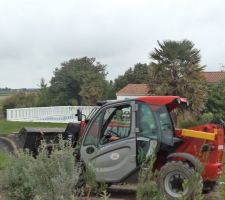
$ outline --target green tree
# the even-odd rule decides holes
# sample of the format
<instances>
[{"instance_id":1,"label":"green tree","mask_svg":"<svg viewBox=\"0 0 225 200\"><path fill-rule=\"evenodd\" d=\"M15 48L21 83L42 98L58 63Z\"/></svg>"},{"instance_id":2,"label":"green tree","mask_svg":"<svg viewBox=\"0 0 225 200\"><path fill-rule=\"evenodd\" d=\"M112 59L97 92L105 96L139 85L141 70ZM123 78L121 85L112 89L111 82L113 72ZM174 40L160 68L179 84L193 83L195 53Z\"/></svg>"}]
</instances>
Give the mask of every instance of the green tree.
<instances>
[{"instance_id":1,"label":"green tree","mask_svg":"<svg viewBox=\"0 0 225 200\"><path fill-rule=\"evenodd\" d=\"M106 82L106 76L107 74L106 69L106 65L103 65L95 60L95 58L90 58L85 57L78 59L72 59L67 62L62 63L60 69L56 68L54 75L50 82L51 84L49 91L49 95L51 99L51 105L92 105L96 103L96 101L102 99L104 92L104 86Z\"/></svg>"},{"instance_id":2,"label":"green tree","mask_svg":"<svg viewBox=\"0 0 225 200\"><path fill-rule=\"evenodd\" d=\"M128 84L136 84L147 83L148 77L148 65L146 64L139 63L135 64L133 68L129 68L124 74L125 75L120 75L119 77L115 79L114 87L116 91L120 90Z\"/></svg>"},{"instance_id":3,"label":"green tree","mask_svg":"<svg viewBox=\"0 0 225 200\"><path fill-rule=\"evenodd\" d=\"M214 117L214 121L220 122L221 119L225 121L225 80L224 80L217 84L212 84L208 85L208 98L206 104L206 108L205 112L208 113L212 113Z\"/></svg>"},{"instance_id":4,"label":"green tree","mask_svg":"<svg viewBox=\"0 0 225 200\"><path fill-rule=\"evenodd\" d=\"M116 99L116 92L114 86L114 84L112 80L106 82L104 91L105 91L103 95L103 99L105 100L109 100Z\"/></svg>"},{"instance_id":5,"label":"green tree","mask_svg":"<svg viewBox=\"0 0 225 200\"><path fill-rule=\"evenodd\" d=\"M93 73L87 73L85 77L83 78L80 92L79 93L79 94L82 98L81 104L84 105L95 105L97 101L101 99L103 95L104 91L104 80L102 80L101 74Z\"/></svg>"},{"instance_id":6,"label":"green tree","mask_svg":"<svg viewBox=\"0 0 225 200\"><path fill-rule=\"evenodd\" d=\"M48 106L50 105L50 101L48 95L49 92L48 89L47 85L44 79L45 78L42 78L40 84L40 90L38 94L38 97L37 106Z\"/></svg>"},{"instance_id":7,"label":"green tree","mask_svg":"<svg viewBox=\"0 0 225 200\"><path fill-rule=\"evenodd\" d=\"M152 61L150 64L149 73L148 77L149 81L150 93L157 95L176 95L188 98L192 103L191 109L197 113L203 110L206 95L205 80L202 76L200 72L204 70L205 66L200 65L201 56L200 55L200 50L194 48L194 44L189 40L175 41L167 40L162 42L158 42L159 47L154 49L150 54Z\"/></svg>"}]
</instances>

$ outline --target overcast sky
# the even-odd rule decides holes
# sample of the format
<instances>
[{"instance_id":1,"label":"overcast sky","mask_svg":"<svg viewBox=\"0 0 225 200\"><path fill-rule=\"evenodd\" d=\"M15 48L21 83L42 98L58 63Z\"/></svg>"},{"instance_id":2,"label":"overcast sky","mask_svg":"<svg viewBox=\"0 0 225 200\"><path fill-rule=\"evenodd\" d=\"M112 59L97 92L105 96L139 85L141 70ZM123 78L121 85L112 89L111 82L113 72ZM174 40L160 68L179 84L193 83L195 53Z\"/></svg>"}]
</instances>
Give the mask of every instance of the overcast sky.
<instances>
[{"instance_id":1,"label":"overcast sky","mask_svg":"<svg viewBox=\"0 0 225 200\"><path fill-rule=\"evenodd\" d=\"M194 42L196 47L201 50L202 60L202 64L207 65L207 71L220 70L222 64L225 64L225 0L219 0L118 0L0 0L0 87L4 87L19 88L24 87L28 88L37 87L42 77L48 82L52 76L55 68L60 66L63 61L67 61L71 58L77 58L85 56L94 57L103 64L107 64L107 69L109 73L108 79L113 79L137 62L150 63L149 54L157 44L157 40L161 41L167 39L177 40L188 39Z\"/></svg>"}]
</instances>

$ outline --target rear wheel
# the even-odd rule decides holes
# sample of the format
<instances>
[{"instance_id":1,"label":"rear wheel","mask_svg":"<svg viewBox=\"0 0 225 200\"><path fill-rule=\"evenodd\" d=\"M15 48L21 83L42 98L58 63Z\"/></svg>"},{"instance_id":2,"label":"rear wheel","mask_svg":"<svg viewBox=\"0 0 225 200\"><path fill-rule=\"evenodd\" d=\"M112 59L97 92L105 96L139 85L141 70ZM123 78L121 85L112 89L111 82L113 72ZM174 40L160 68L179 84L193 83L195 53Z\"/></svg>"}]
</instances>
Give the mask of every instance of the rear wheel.
<instances>
[{"instance_id":1,"label":"rear wheel","mask_svg":"<svg viewBox=\"0 0 225 200\"><path fill-rule=\"evenodd\" d=\"M11 140L5 137L0 137L0 150L6 153L12 153L17 149L15 143Z\"/></svg>"},{"instance_id":2,"label":"rear wheel","mask_svg":"<svg viewBox=\"0 0 225 200\"><path fill-rule=\"evenodd\" d=\"M187 199L192 199L196 190L196 186L200 190L202 190L202 180L201 175L197 176L195 170L186 163L184 163L180 161L173 161L168 163L162 167L157 178L157 183L158 187L163 195L168 199L178 199L182 197L186 198Z\"/></svg>"}]
</instances>

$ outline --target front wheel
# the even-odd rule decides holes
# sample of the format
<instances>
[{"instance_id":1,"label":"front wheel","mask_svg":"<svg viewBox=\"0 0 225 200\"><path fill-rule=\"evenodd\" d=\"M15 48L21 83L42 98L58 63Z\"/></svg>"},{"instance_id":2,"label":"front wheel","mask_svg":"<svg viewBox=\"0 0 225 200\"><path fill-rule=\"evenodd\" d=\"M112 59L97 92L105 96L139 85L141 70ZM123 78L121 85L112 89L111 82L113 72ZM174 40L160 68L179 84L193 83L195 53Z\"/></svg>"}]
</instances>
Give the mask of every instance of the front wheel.
<instances>
[{"instance_id":1,"label":"front wheel","mask_svg":"<svg viewBox=\"0 0 225 200\"><path fill-rule=\"evenodd\" d=\"M183 198L187 199L191 199L195 196L196 192L202 192L202 179L201 175L198 175L195 170L186 163L179 161L173 161L164 165L161 169L157 178L157 184L160 191L168 200Z\"/></svg>"}]
</instances>

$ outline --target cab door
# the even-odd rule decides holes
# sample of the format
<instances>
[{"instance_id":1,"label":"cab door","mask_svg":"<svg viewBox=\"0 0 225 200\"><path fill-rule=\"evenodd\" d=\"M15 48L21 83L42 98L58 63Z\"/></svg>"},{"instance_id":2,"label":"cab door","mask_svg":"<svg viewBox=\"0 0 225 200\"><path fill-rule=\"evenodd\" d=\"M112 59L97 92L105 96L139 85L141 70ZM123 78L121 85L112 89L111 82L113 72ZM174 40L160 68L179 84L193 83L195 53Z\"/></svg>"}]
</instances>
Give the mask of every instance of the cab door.
<instances>
[{"instance_id":1,"label":"cab door","mask_svg":"<svg viewBox=\"0 0 225 200\"><path fill-rule=\"evenodd\" d=\"M95 119L87 132L81 148L81 156L85 163L92 166L95 172L97 181L103 181L112 183L115 182L119 182L126 178L131 172L135 170L137 166L136 157L136 138L135 111L135 101L127 101L129 102L117 103L113 104L103 107ZM96 121L100 120L98 127L95 131L97 131L98 139L96 143L94 142L89 143L86 141L93 133L94 129L94 122L98 122ZM109 134L114 135L110 140Z\"/></svg>"}]
</instances>

